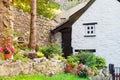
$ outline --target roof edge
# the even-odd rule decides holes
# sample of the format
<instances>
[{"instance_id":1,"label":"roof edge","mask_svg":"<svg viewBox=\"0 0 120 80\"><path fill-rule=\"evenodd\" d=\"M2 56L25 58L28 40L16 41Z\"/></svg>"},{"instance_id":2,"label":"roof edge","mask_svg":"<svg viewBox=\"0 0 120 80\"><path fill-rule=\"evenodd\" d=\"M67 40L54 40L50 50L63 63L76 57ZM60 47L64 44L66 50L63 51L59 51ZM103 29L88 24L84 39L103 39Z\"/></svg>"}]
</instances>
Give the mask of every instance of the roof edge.
<instances>
[{"instance_id":1,"label":"roof edge","mask_svg":"<svg viewBox=\"0 0 120 80\"><path fill-rule=\"evenodd\" d=\"M71 25L77 20L78 20L81 15L93 4L96 0L90 0L84 7L79 10L69 17L69 19L64 22L56 27L55 29L51 30L51 33L54 34L58 32L68 26L63 26L66 24L71 24Z\"/></svg>"}]
</instances>

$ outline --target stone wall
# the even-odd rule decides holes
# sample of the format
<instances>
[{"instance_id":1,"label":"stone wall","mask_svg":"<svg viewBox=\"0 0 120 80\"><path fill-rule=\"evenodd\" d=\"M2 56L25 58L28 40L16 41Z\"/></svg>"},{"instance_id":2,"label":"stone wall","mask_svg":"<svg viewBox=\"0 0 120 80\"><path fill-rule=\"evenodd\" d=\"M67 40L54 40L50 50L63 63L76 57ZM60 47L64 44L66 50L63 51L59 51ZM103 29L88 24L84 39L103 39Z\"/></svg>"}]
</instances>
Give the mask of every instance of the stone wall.
<instances>
[{"instance_id":1,"label":"stone wall","mask_svg":"<svg viewBox=\"0 0 120 80\"><path fill-rule=\"evenodd\" d=\"M112 77L110 73L109 72L108 68L105 68L101 69L98 75L94 76L91 78L89 79L92 80L112 80Z\"/></svg>"},{"instance_id":2,"label":"stone wall","mask_svg":"<svg viewBox=\"0 0 120 80\"><path fill-rule=\"evenodd\" d=\"M49 19L42 16L37 16L37 18L36 23L37 21L36 25L37 23L36 29L37 27L37 33L36 38L37 36L37 42L39 45L40 46L44 46L48 45L48 44L50 41L50 29L56 27L54 26L59 25L57 23L52 20ZM20 36L21 36L25 37L28 42L29 37L29 33L30 21L30 17L29 13L23 12L23 11L16 8L13 8L12 6L12 10L14 14L14 27L15 31L19 32Z\"/></svg>"},{"instance_id":3,"label":"stone wall","mask_svg":"<svg viewBox=\"0 0 120 80\"><path fill-rule=\"evenodd\" d=\"M19 61L12 62L14 61L0 61L0 76L16 76L22 74L44 74L46 76L51 76L59 73L63 73L65 71L64 67L65 65L61 60L57 60L53 58L54 59L49 60L44 57L45 58L37 58L30 62L25 62L27 63Z\"/></svg>"},{"instance_id":4,"label":"stone wall","mask_svg":"<svg viewBox=\"0 0 120 80\"><path fill-rule=\"evenodd\" d=\"M10 6L10 4L12 0L0 0L0 36L4 36L2 35L7 32L4 32L4 27L5 28L13 28L13 18L12 13L10 9L11 9Z\"/></svg>"}]
</instances>

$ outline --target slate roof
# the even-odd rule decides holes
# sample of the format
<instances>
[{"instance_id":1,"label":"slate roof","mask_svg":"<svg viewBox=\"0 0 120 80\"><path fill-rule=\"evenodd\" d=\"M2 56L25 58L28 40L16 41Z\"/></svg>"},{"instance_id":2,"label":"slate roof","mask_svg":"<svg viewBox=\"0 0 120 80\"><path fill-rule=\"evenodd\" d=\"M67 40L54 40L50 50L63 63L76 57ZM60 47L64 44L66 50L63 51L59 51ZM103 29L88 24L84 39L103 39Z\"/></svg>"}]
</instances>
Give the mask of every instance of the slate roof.
<instances>
[{"instance_id":1,"label":"slate roof","mask_svg":"<svg viewBox=\"0 0 120 80\"><path fill-rule=\"evenodd\" d=\"M66 28L68 28L72 27L72 24L77 20L78 20L81 15L93 4L95 0L89 0L91 1L87 2L87 4L82 7L78 8L80 9L78 10L74 13L70 15L69 16L68 18L64 20L61 24L56 27L55 29L51 30L51 33L54 34L61 31L62 30ZM64 19L64 18L63 17L63 19Z\"/></svg>"}]
</instances>

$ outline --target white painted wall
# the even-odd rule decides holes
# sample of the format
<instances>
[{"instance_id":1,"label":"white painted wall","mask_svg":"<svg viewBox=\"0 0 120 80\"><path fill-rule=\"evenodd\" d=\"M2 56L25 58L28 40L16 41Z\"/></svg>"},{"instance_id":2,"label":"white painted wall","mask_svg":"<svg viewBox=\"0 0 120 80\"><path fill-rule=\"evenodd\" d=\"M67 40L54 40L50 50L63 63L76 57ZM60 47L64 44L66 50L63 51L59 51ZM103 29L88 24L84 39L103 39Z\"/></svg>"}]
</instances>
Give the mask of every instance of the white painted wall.
<instances>
[{"instance_id":1,"label":"white painted wall","mask_svg":"<svg viewBox=\"0 0 120 80\"><path fill-rule=\"evenodd\" d=\"M115 64L115 66L120 66L120 2L119 2L116 0L106 0L102 1L100 0L96 0L88 10L73 24L72 29L72 44L73 50L78 49L96 49L96 55L98 55L105 58L107 62L107 66L110 62L111 63ZM98 24L96 26L96 37L84 37L85 31L85 26L84 28L83 23L90 23L93 22L97 22Z\"/></svg>"},{"instance_id":2,"label":"white painted wall","mask_svg":"<svg viewBox=\"0 0 120 80\"><path fill-rule=\"evenodd\" d=\"M55 34L55 37L56 41L60 46L62 49L62 34L63 33L59 32Z\"/></svg>"}]
</instances>

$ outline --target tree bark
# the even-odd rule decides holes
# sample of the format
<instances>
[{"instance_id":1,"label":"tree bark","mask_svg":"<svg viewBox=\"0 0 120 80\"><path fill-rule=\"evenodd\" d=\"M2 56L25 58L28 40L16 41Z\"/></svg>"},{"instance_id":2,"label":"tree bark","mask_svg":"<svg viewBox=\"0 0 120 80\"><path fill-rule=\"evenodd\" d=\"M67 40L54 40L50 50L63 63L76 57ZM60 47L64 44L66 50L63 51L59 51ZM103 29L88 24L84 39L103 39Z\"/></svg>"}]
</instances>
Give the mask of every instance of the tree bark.
<instances>
[{"instance_id":1,"label":"tree bark","mask_svg":"<svg viewBox=\"0 0 120 80\"><path fill-rule=\"evenodd\" d=\"M36 0L30 0L31 2L30 1L31 5L31 14L30 27L30 33L29 42L29 46L30 50L31 50L35 51L36 45Z\"/></svg>"}]
</instances>

